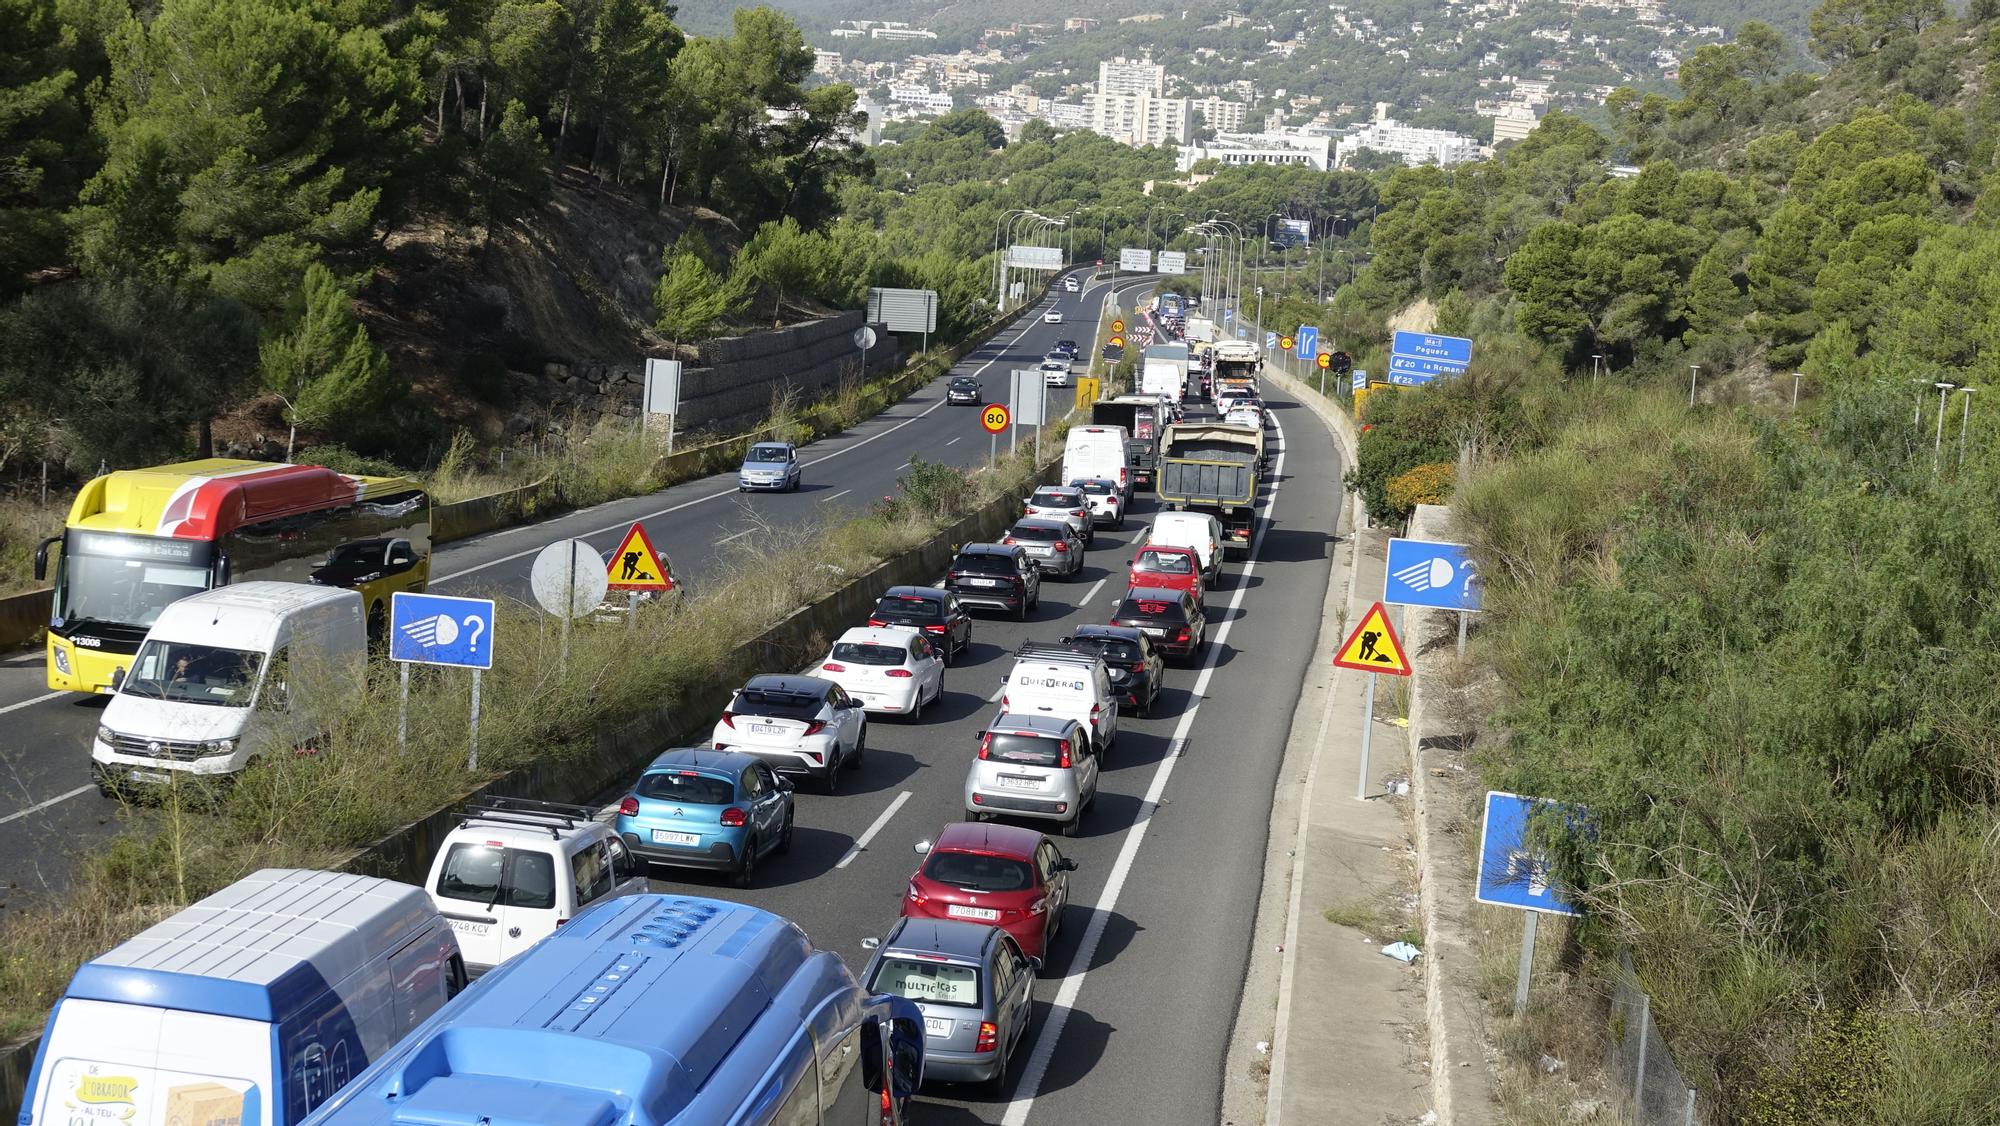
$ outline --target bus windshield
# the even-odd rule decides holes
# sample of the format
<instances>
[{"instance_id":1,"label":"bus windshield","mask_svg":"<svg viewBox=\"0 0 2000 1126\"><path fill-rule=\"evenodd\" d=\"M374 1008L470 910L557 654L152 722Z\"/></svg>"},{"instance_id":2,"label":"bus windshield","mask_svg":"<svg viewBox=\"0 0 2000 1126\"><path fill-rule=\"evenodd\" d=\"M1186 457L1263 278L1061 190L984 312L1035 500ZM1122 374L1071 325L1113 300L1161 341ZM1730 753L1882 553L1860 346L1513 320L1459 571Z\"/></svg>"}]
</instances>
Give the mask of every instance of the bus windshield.
<instances>
[{"instance_id":1,"label":"bus windshield","mask_svg":"<svg viewBox=\"0 0 2000 1126\"><path fill-rule=\"evenodd\" d=\"M149 698L230 707L244 707L249 705L265 655L259 652L219 648L206 645L149 639L141 648L120 690L125 694Z\"/></svg>"},{"instance_id":2,"label":"bus windshield","mask_svg":"<svg viewBox=\"0 0 2000 1126\"><path fill-rule=\"evenodd\" d=\"M150 628L168 604L211 587L207 544L146 537L72 533L65 547L63 580L57 595L56 616L69 621L85 620Z\"/></svg>"}]
</instances>

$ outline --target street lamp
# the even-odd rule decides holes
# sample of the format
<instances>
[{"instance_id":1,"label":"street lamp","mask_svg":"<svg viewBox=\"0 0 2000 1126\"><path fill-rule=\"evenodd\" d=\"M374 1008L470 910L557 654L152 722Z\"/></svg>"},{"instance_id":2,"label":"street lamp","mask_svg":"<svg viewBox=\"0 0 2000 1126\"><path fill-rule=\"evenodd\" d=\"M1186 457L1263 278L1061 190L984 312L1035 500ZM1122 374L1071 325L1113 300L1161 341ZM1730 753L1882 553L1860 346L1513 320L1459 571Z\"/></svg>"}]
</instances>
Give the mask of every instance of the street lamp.
<instances>
[{"instance_id":1,"label":"street lamp","mask_svg":"<svg viewBox=\"0 0 2000 1126\"><path fill-rule=\"evenodd\" d=\"M1001 242L1002 229L1011 227L1015 217L1026 213L1029 209L1017 208L1003 212L996 224L996 229L994 246L996 253L996 290L998 298L996 302L996 311L1003 313L1005 309L1005 254Z\"/></svg>"}]
</instances>

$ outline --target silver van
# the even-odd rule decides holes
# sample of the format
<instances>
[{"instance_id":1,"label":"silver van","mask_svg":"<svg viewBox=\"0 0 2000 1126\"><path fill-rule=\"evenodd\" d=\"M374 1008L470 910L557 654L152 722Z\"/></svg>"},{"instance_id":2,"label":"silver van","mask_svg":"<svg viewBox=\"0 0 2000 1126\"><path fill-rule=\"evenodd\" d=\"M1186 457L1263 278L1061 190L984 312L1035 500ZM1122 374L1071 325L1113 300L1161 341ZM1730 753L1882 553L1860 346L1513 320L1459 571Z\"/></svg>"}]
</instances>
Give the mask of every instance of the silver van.
<instances>
[{"instance_id":1,"label":"silver van","mask_svg":"<svg viewBox=\"0 0 2000 1126\"><path fill-rule=\"evenodd\" d=\"M1064 836L1076 836L1084 812L1096 798L1101 765L1086 728L1074 719L1048 715L1002 712L979 736L979 749L966 777L963 803L969 820L983 820L996 814L1059 822Z\"/></svg>"},{"instance_id":2,"label":"silver van","mask_svg":"<svg viewBox=\"0 0 2000 1126\"><path fill-rule=\"evenodd\" d=\"M1033 983L1041 959L1025 955L1006 930L976 923L902 918L882 940L866 939L862 946L876 950L862 976L862 987L880 995L903 997L915 1003L922 1012L926 1037L923 1073L926 1080L984 1083L993 1095L1004 1094L1010 1059L1034 1022Z\"/></svg>"}]
</instances>

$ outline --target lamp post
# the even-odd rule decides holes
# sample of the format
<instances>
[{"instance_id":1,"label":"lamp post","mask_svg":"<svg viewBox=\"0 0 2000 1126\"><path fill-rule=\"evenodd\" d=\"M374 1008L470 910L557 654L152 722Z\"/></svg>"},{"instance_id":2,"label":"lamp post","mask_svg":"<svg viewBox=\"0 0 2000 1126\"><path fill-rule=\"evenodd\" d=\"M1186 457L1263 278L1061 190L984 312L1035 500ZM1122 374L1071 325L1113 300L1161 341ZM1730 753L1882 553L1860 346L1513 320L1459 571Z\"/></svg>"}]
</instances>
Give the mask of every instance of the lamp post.
<instances>
[{"instance_id":1,"label":"lamp post","mask_svg":"<svg viewBox=\"0 0 2000 1126\"><path fill-rule=\"evenodd\" d=\"M1025 213L1027 209L1016 208L1004 212L996 222L996 228L994 245L996 253L996 310L1001 313L1005 313L1005 254L1001 240L1003 229L1011 226L1014 217Z\"/></svg>"},{"instance_id":2,"label":"lamp post","mask_svg":"<svg viewBox=\"0 0 2000 1126\"><path fill-rule=\"evenodd\" d=\"M1943 420L1948 394L1956 385L1949 382L1940 381L1933 384L1939 390L1939 407L1934 446L1934 476L1938 473L1941 465L1941 449Z\"/></svg>"},{"instance_id":3,"label":"lamp post","mask_svg":"<svg viewBox=\"0 0 2000 1126\"><path fill-rule=\"evenodd\" d=\"M1959 387L1960 392L1964 395L1964 408L1961 425L1960 444L1958 462L1958 468L1962 469L1966 451L1967 439L1969 428L1969 408L1971 394L1977 389L1971 386Z\"/></svg>"}]
</instances>

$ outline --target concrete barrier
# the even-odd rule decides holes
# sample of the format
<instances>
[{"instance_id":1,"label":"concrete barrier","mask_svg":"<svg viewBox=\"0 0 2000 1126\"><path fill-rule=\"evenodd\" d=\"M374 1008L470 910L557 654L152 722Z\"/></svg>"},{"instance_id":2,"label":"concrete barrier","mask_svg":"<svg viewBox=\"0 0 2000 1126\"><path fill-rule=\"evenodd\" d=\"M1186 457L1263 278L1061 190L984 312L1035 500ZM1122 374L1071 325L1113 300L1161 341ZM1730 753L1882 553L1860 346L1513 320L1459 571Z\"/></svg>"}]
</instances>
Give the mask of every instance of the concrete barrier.
<instances>
[{"instance_id":1,"label":"concrete barrier","mask_svg":"<svg viewBox=\"0 0 2000 1126\"><path fill-rule=\"evenodd\" d=\"M0 598L0 648L26 644L37 640L49 621L52 611L53 588L45 588Z\"/></svg>"}]
</instances>

